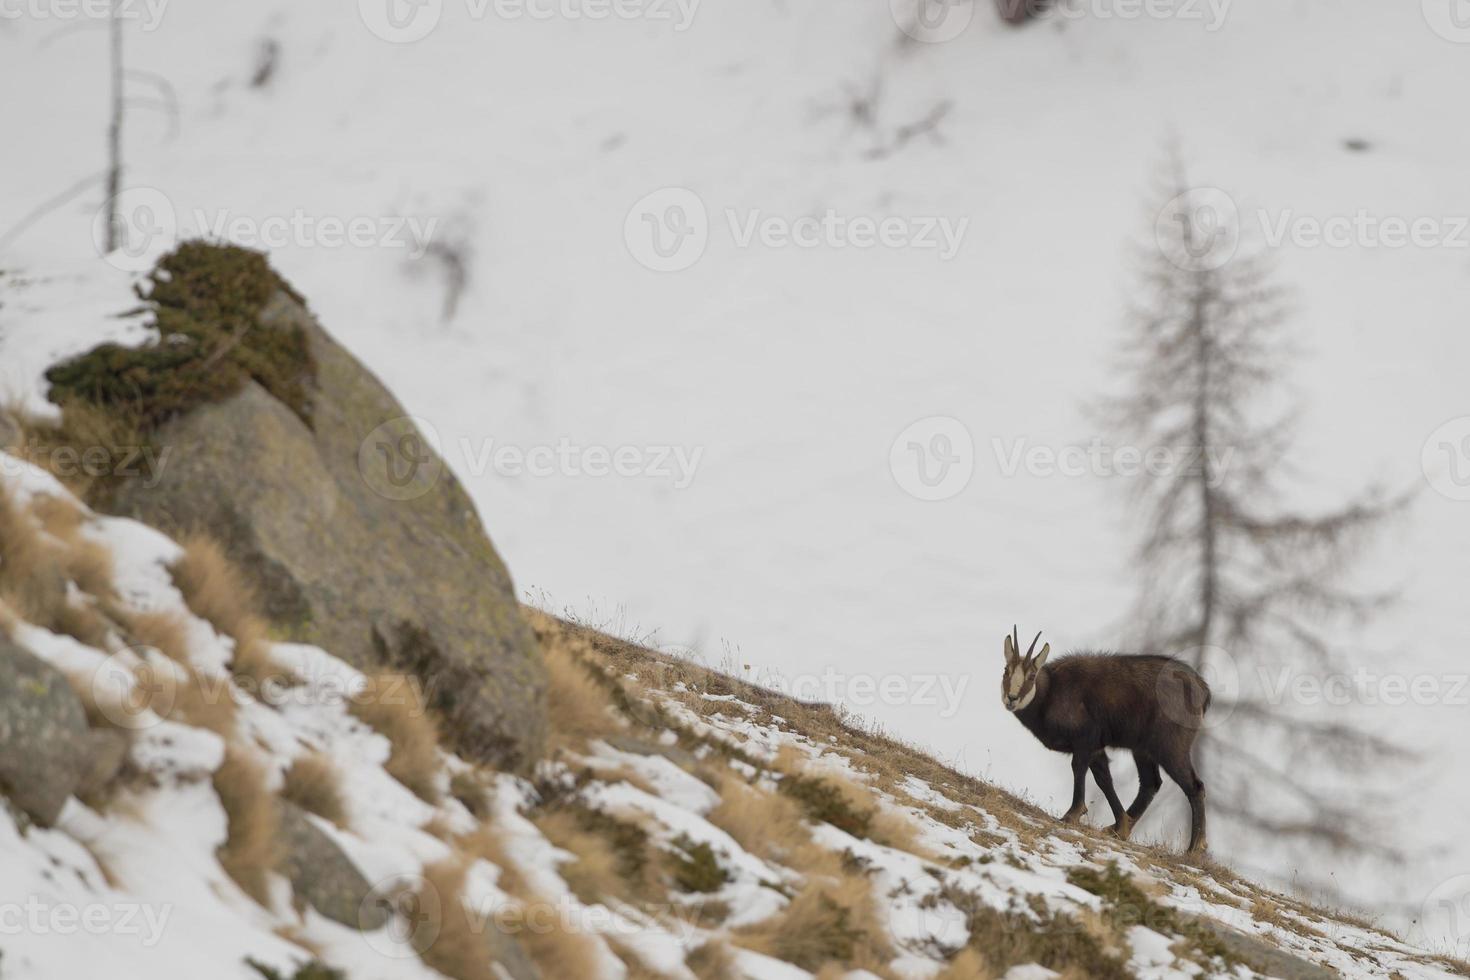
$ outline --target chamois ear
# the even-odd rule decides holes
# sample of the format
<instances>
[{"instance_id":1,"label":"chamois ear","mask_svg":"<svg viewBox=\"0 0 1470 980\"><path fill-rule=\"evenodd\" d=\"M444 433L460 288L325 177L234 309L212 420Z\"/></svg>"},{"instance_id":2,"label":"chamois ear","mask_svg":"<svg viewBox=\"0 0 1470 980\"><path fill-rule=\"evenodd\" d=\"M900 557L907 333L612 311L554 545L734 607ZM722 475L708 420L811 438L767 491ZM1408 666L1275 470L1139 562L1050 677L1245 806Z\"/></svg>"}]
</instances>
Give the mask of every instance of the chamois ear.
<instances>
[{"instance_id":1,"label":"chamois ear","mask_svg":"<svg viewBox=\"0 0 1470 980\"><path fill-rule=\"evenodd\" d=\"M1037 654L1032 662L1033 666L1038 669L1045 663L1049 655L1050 646L1048 642L1043 647L1041 651Z\"/></svg>"},{"instance_id":2,"label":"chamois ear","mask_svg":"<svg viewBox=\"0 0 1470 980\"><path fill-rule=\"evenodd\" d=\"M1008 664L1016 661L1019 657L1012 640L1012 636L1006 635L1004 642L1004 653L1006 661Z\"/></svg>"}]
</instances>

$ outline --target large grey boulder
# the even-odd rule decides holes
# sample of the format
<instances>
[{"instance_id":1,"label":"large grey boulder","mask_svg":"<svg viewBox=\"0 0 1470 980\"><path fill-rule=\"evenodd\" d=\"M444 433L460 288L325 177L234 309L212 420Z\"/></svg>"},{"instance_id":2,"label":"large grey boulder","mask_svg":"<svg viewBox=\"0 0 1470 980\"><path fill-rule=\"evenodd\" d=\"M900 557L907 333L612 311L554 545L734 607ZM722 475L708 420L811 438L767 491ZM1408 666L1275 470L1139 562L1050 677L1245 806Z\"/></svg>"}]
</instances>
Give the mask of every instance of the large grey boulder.
<instances>
[{"instance_id":1,"label":"large grey boulder","mask_svg":"<svg viewBox=\"0 0 1470 980\"><path fill-rule=\"evenodd\" d=\"M98 789L115 774L125 755L126 742L119 746L113 733L90 731L82 704L70 686L65 675L0 633L0 792L39 825L53 825L69 797L80 790Z\"/></svg>"},{"instance_id":2,"label":"large grey boulder","mask_svg":"<svg viewBox=\"0 0 1470 980\"><path fill-rule=\"evenodd\" d=\"M22 432L19 425L14 419L4 408L0 408L0 451L12 450L20 445L23 439Z\"/></svg>"},{"instance_id":3,"label":"large grey boulder","mask_svg":"<svg viewBox=\"0 0 1470 980\"><path fill-rule=\"evenodd\" d=\"M285 854L280 871L292 882L295 896L326 917L347 926L369 931L382 928L390 918L389 909L368 900L372 891L371 885L339 846L298 807L289 801L280 800L280 831Z\"/></svg>"},{"instance_id":4,"label":"large grey boulder","mask_svg":"<svg viewBox=\"0 0 1470 980\"><path fill-rule=\"evenodd\" d=\"M542 754L545 737L545 672L533 635L520 614L510 577L496 553L466 492L445 465L429 439L374 376L323 331L303 305L282 289L261 309L257 330L303 330L315 363L315 378L306 380L311 401L310 424L253 381L223 401L196 408L155 432L154 444L168 455L159 479L125 483L111 500L111 509L170 531L207 528L255 581L272 622L295 639L316 644L362 668L387 666L417 673L454 749L502 768L524 771Z\"/></svg>"}]
</instances>

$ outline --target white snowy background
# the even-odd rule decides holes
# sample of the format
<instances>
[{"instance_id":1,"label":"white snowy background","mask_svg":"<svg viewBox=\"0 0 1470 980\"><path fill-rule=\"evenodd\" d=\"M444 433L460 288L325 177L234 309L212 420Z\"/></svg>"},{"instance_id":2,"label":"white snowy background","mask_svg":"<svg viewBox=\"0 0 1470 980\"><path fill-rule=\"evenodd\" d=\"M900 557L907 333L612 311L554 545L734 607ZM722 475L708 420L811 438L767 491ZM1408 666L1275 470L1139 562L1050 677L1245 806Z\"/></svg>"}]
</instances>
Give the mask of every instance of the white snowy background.
<instances>
[{"instance_id":1,"label":"white snowy background","mask_svg":"<svg viewBox=\"0 0 1470 980\"><path fill-rule=\"evenodd\" d=\"M1195 183L1222 188L1239 207L1247 240L1263 237L1259 217L1432 219L1449 242L1436 247L1272 247L1279 279L1293 289L1301 358L1289 375L1303 414L1295 466L1301 502L1329 504L1373 481L1419 492L1362 568L1365 583L1399 587L1404 599L1344 649L1376 670L1440 683L1436 704L1343 709L1424 752L1424 764L1360 776L1400 798L1389 826L1409 857L1395 868L1302 866L1271 842L1214 835L1222 858L1281 883L1330 881L1395 925L1409 927L1426 898L1470 889L1467 691L1448 696L1469 668L1470 504L1439 492L1470 466L1469 422L1427 443L1443 424L1470 415L1470 232L1454 230L1470 209L1464 95L1470 76L1470 21L1452 0L1271 0L1165 5L1151 18L1125 0L1090 0L1080 14L1008 29L981 1L955 38L907 45L886 0L710 0L623 6L635 16L597 18L578 5L479 8L461 0L399 8L428 34L407 44L377 37L387 1L124 4L130 106L124 137L132 228L198 235L223 216L237 239L292 217L318 230L290 233L270 257L321 317L434 430L525 593L656 637L653 641L791 682L837 672L853 709L967 769L1061 811L1070 774L1002 711L995 693L1003 631L1045 629L1054 649L1118 644L1136 594L1124 491L1109 478L1006 471L1002 456L1020 444L1057 451L1105 437L1086 406L1116 383L1110 368L1132 279L1129 247L1150 237L1150 185L1171 135L1183 148ZM93 240L101 181L70 191L105 167L106 24L63 0L12 0L0 15L0 387L39 404L41 367L123 328L135 262L101 260ZM969 224L952 259L930 249L739 246L725 211L738 217L933 217ZM563 445L678 449L699 459L688 487L671 476L509 475L493 466L495 448ZM958 419L974 445L972 478L949 500L919 501L896 480L889 449L909 425L932 415ZM707 247L689 268L658 273L642 264L640 200L667 187L693 192L709 215ZM442 267L393 244L332 246L321 220L437 221L432 241L458 246L470 277L455 317L444 323ZM912 696L865 704L851 680L965 684L956 711ZM871 151L948 102L936 131L875 160ZM269 83L249 85L266 41L279 50Z\"/></svg>"}]
</instances>

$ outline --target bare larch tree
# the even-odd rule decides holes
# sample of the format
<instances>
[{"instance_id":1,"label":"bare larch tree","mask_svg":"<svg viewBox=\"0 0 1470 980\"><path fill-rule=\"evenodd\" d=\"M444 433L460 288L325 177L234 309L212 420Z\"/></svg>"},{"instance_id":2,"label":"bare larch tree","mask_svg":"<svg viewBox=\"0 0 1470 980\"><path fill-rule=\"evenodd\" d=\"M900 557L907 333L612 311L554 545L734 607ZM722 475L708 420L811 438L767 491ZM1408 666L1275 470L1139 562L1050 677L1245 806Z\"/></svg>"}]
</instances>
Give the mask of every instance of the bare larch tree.
<instances>
[{"instance_id":1,"label":"bare larch tree","mask_svg":"<svg viewBox=\"0 0 1470 980\"><path fill-rule=\"evenodd\" d=\"M1191 190L1176 152L1163 172L1154 235L1140 255L1141 278L1128 319L1121 368L1126 390L1107 399L1102 416L1133 446L1168 448L1171 463L1134 480L1132 503L1141 521L1136 565L1142 577L1138 641L1148 650L1175 654L1205 674L1216 688L1215 719L1199 741L1211 810L1232 823L1307 848L1391 850L1374 831L1372 794L1357 778L1369 763L1403 754L1399 746L1358 729L1347 714L1303 710L1268 681L1288 668L1318 679L1333 676L1345 667L1330 630L1366 620L1392 596L1357 592L1344 582L1357 549L1402 502L1374 490L1317 514L1295 510L1284 498L1294 474L1289 460L1296 417L1285 402L1284 373L1293 353L1287 334L1289 306L1262 253L1240 249L1234 204L1218 189Z\"/></svg>"}]
</instances>

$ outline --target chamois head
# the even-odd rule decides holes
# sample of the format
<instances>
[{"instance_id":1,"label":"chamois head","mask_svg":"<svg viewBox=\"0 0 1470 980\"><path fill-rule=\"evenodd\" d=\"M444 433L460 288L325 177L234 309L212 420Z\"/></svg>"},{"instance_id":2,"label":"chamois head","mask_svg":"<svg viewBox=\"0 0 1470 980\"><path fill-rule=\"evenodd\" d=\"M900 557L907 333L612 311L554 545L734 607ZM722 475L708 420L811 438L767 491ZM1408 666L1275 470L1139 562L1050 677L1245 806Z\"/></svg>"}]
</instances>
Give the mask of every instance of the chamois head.
<instances>
[{"instance_id":1,"label":"chamois head","mask_svg":"<svg viewBox=\"0 0 1470 980\"><path fill-rule=\"evenodd\" d=\"M1004 638L1004 651L1006 660L1002 689L1003 702L1007 710L1014 712L1024 709L1035 696L1038 676L1049 654L1050 644L1044 645L1040 652L1033 655L1040 633L1034 638L1024 657L1020 653L1014 625L1012 634Z\"/></svg>"}]
</instances>

